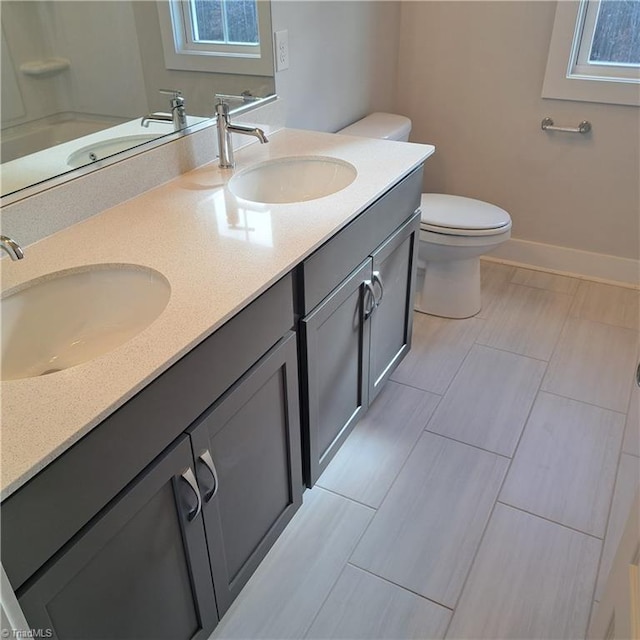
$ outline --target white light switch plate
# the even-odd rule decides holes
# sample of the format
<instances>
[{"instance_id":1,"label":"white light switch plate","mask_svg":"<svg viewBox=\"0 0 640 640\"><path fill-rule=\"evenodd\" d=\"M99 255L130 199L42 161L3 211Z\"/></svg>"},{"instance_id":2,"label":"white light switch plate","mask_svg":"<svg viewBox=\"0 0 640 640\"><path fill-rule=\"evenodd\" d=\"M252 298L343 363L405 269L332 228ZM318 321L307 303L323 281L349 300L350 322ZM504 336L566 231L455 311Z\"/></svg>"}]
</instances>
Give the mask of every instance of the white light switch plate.
<instances>
[{"instance_id":1,"label":"white light switch plate","mask_svg":"<svg viewBox=\"0 0 640 640\"><path fill-rule=\"evenodd\" d=\"M283 71L289 68L289 51L288 30L275 31L274 38L274 45L276 61L276 71Z\"/></svg>"}]
</instances>

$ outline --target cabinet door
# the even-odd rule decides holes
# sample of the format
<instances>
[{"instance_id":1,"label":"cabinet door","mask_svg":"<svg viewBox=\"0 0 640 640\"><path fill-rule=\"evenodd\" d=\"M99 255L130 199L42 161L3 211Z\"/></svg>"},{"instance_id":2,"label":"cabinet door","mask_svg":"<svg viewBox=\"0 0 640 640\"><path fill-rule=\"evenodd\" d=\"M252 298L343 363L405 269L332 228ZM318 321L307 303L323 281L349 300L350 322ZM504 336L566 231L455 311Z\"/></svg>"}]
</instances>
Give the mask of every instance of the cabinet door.
<instances>
[{"instance_id":1,"label":"cabinet door","mask_svg":"<svg viewBox=\"0 0 640 640\"><path fill-rule=\"evenodd\" d=\"M208 562L204 529L199 509L200 499L195 482L189 439L184 435L169 451L156 461L135 480L30 581L18 593L20 604L31 627L44 630L51 629L55 638L85 640L98 639L159 640L206 639L217 623L214 594ZM79 477L77 482L90 481Z\"/></svg>"},{"instance_id":2,"label":"cabinet door","mask_svg":"<svg viewBox=\"0 0 640 640\"><path fill-rule=\"evenodd\" d=\"M221 618L302 502L302 486L296 335L290 332L231 388L198 423L189 429L203 501L203 512L219 616Z\"/></svg>"},{"instance_id":3,"label":"cabinet door","mask_svg":"<svg viewBox=\"0 0 640 640\"><path fill-rule=\"evenodd\" d=\"M371 291L371 258L363 263L337 288L301 322L302 348L306 361L307 379L305 387L306 430L308 441L305 445L305 458L309 466L306 475L309 486L314 484L368 405L369 323L364 320L367 306L373 303Z\"/></svg>"},{"instance_id":4,"label":"cabinet door","mask_svg":"<svg viewBox=\"0 0 640 640\"><path fill-rule=\"evenodd\" d=\"M369 371L369 403L373 401L390 375L410 349L411 343L416 265L416 254L418 245L420 214L417 213L373 253L373 272L372 279L376 295L376 306L369 319L371 340Z\"/></svg>"}]
</instances>

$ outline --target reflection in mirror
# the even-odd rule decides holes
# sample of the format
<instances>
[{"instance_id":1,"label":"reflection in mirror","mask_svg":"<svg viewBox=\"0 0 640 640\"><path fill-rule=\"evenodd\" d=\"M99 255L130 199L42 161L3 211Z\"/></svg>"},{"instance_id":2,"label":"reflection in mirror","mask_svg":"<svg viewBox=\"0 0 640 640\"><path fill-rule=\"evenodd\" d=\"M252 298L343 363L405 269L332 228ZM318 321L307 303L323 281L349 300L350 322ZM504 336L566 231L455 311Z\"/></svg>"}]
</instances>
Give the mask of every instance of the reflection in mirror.
<instances>
[{"instance_id":1,"label":"reflection in mirror","mask_svg":"<svg viewBox=\"0 0 640 640\"><path fill-rule=\"evenodd\" d=\"M181 131L212 118L214 93L264 97L273 95L275 89L272 68L257 67L254 75L250 75L251 69L233 73L220 73L218 61L213 55L201 71L176 70L167 60L159 23L170 5L185 5L186 0L36 0L2 0L1 111L2 122L0 156L2 163L2 197L79 169L83 171L102 168L104 158L133 149L143 151L152 141L170 139ZM181 119L174 92L180 92L184 112ZM272 60L270 36L261 43ZM268 0L257 0L263 14ZM206 4L219 5L235 0L217 0ZM187 0L197 5L203 0Z\"/></svg>"}]
</instances>

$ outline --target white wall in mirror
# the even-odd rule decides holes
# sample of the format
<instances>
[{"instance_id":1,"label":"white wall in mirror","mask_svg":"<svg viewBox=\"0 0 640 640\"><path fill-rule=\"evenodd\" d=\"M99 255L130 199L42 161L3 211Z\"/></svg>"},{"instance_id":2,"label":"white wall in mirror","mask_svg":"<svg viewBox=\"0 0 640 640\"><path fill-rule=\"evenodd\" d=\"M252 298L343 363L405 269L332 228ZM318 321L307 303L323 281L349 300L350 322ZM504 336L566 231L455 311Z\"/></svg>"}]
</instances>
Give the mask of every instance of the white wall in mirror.
<instances>
[{"instance_id":1,"label":"white wall in mirror","mask_svg":"<svg viewBox=\"0 0 640 640\"><path fill-rule=\"evenodd\" d=\"M143 114L148 107L144 89L144 81L140 53L135 45L137 39L133 8L130 2L10 2L2 2L3 33L17 79L17 85L23 104L23 113L5 112L5 99L12 97L3 84L2 128L69 111L95 116L108 116L123 121ZM69 68L56 73L43 71L42 75L27 75L20 70L26 63L40 61L45 62L53 58L63 58L70 61Z\"/></svg>"}]
</instances>

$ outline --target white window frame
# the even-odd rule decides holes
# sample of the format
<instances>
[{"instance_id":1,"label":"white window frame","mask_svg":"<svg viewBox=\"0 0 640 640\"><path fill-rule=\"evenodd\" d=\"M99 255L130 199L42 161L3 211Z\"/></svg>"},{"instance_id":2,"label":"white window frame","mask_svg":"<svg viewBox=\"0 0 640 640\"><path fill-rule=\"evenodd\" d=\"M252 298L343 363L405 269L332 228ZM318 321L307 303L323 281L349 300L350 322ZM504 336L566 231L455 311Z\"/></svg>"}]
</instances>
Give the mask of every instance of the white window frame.
<instances>
[{"instance_id":1,"label":"white window frame","mask_svg":"<svg viewBox=\"0 0 640 640\"><path fill-rule=\"evenodd\" d=\"M183 0L158 0L157 4L165 65L169 69L261 76L272 76L274 72L271 42L271 24L270 3L266 0L257 0L259 45L236 45L192 42L190 25L185 21L183 10L187 3Z\"/></svg>"},{"instance_id":2,"label":"white window frame","mask_svg":"<svg viewBox=\"0 0 640 640\"><path fill-rule=\"evenodd\" d=\"M585 18L591 21L586 28L593 29L593 9L588 10L588 0L558 0L557 7L541 97L581 101L640 106L640 69L613 65L589 65L581 64L584 60L579 59L580 47L583 38Z\"/></svg>"}]
</instances>

